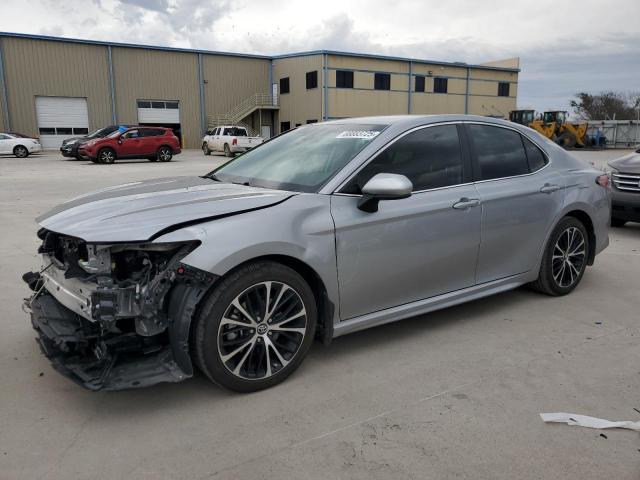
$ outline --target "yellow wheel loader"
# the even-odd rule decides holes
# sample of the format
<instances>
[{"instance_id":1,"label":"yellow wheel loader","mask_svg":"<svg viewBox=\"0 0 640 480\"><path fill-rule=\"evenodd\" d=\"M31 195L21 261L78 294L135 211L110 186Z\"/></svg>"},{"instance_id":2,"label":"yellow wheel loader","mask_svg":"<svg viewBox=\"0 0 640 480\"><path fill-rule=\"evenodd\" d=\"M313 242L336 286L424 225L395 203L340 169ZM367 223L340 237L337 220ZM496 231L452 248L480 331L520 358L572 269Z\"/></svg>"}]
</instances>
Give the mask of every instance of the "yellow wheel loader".
<instances>
[{"instance_id":1,"label":"yellow wheel loader","mask_svg":"<svg viewBox=\"0 0 640 480\"><path fill-rule=\"evenodd\" d=\"M513 122L528 126L548 138L565 148L584 147L588 144L587 131L588 124L586 122L580 123L574 123L567 120L568 115L566 111L546 111L541 117L535 118L534 110L516 110L510 112L509 118Z\"/></svg>"}]
</instances>

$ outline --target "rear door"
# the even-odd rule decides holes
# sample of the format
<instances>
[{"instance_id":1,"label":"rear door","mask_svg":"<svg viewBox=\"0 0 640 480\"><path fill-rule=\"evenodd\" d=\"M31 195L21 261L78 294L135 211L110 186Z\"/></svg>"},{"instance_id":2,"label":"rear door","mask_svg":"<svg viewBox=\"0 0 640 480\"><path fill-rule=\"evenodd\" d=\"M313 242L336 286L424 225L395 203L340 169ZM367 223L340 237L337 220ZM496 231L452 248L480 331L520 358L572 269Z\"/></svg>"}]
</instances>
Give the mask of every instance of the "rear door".
<instances>
[{"instance_id":1,"label":"rear door","mask_svg":"<svg viewBox=\"0 0 640 480\"><path fill-rule=\"evenodd\" d=\"M480 223L481 211L476 190L471 181L471 165L463 148L456 124L423 127L401 137L380 153L353 177L340 192L332 196L331 209L335 224L340 298L340 315L343 320L473 286L480 238ZM392 173L406 175L412 182L415 190L408 199L380 201L377 212L367 213L357 208L361 187L377 173Z\"/></svg>"},{"instance_id":2,"label":"rear door","mask_svg":"<svg viewBox=\"0 0 640 480\"><path fill-rule=\"evenodd\" d=\"M141 144L141 154L150 155L155 154L159 148L163 136L166 131L156 128L140 128Z\"/></svg>"},{"instance_id":3,"label":"rear door","mask_svg":"<svg viewBox=\"0 0 640 480\"><path fill-rule=\"evenodd\" d=\"M514 129L489 124L469 123L466 128L472 146L477 190L482 204L481 243L478 264L477 283L483 283L530 271L536 267L547 233L564 204L564 179L548 165L548 158L533 142Z\"/></svg>"}]
</instances>

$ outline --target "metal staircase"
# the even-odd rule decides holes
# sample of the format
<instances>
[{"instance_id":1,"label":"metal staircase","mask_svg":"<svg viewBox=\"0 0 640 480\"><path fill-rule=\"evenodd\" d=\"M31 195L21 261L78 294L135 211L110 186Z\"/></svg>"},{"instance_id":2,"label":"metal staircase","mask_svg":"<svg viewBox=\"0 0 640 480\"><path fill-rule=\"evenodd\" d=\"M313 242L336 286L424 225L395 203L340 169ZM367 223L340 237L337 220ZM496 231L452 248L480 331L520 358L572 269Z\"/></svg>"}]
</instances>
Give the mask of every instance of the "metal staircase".
<instances>
[{"instance_id":1,"label":"metal staircase","mask_svg":"<svg viewBox=\"0 0 640 480\"><path fill-rule=\"evenodd\" d=\"M261 93L256 93L241 102L228 112L223 114L208 115L208 128L214 128L223 125L234 125L243 126L249 130L252 130L243 120L256 111L266 109L272 110L279 109L278 99L269 94Z\"/></svg>"}]
</instances>

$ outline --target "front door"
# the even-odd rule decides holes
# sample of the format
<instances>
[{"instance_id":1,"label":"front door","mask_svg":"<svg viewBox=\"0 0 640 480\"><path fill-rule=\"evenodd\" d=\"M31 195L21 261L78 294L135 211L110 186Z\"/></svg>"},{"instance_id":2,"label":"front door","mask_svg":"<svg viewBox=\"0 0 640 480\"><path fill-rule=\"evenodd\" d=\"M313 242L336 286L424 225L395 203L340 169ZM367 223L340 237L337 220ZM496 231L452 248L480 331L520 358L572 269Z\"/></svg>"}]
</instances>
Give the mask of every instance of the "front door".
<instances>
[{"instance_id":1,"label":"front door","mask_svg":"<svg viewBox=\"0 0 640 480\"><path fill-rule=\"evenodd\" d=\"M480 238L480 223L481 211L475 186L466 181L471 178L470 165L463 154L456 124L424 127L407 134L389 146L355 175L339 193L332 196L331 209L335 224L340 302L340 317L344 320L468 287L473 286ZM377 212L369 213L357 209L360 189L376 173L393 173L405 175L413 182L413 196L400 200L380 201Z\"/></svg>"},{"instance_id":2,"label":"front door","mask_svg":"<svg viewBox=\"0 0 640 480\"><path fill-rule=\"evenodd\" d=\"M117 153L119 157L134 157L144 154L142 141L138 129L134 129L124 132L120 137L120 141L118 151Z\"/></svg>"},{"instance_id":3,"label":"front door","mask_svg":"<svg viewBox=\"0 0 640 480\"><path fill-rule=\"evenodd\" d=\"M482 204L482 240L478 262L477 283L483 283L527 272L537 267L547 234L563 206L564 198L564 181L558 173L547 167L548 160L543 152L528 139L515 130L486 124L468 124L467 128L475 155L478 181L476 185Z\"/></svg>"},{"instance_id":4,"label":"front door","mask_svg":"<svg viewBox=\"0 0 640 480\"><path fill-rule=\"evenodd\" d=\"M12 153L11 152L11 137L8 136L3 134L0 134L0 154Z\"/></svg>"}]
</instances>

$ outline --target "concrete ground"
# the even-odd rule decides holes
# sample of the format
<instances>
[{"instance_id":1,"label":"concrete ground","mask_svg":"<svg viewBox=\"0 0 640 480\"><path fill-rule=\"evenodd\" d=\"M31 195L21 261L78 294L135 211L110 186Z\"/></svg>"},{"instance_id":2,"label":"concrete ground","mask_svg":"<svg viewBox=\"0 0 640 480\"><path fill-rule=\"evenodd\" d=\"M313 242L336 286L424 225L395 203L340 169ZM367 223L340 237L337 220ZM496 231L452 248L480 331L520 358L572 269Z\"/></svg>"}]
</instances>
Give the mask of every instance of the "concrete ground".
<instances>
[{"instance_id":1,"label":"concrete ground","mask_svg":"<svg viewBox=\"0 0 640 480\"><path fill-rule=\"evenodd\" d=\"M182 383L161 385L143 390L108 393L88 393L55 372L40 353L20 300L30 294L19 278L22 272L38 267L35 216L63 200L98 187L152 177L201 174L223 161L223 157L205 157L198 151L187 151L171 163L125 162L107 166L65 160L53 153L23 159L0 158L0 306L0 479L234 479L257 478L325 479L426 479L461 478L484 479L638 479L640 475L640 438L638 433L620 429L604 431L541 422L539 412L570 412L617 420L640 420L640 327L639 323L640 223L611 231L611 245L587 272L580 286L569 296L554 299L521 289L423 316L338 338L328 348L316 344L302 367L282 385L255 394L241 395L224 391L199 376ZM623 152L581 152L576 155L599 164Z\"/></svg>"}]
</instances>

